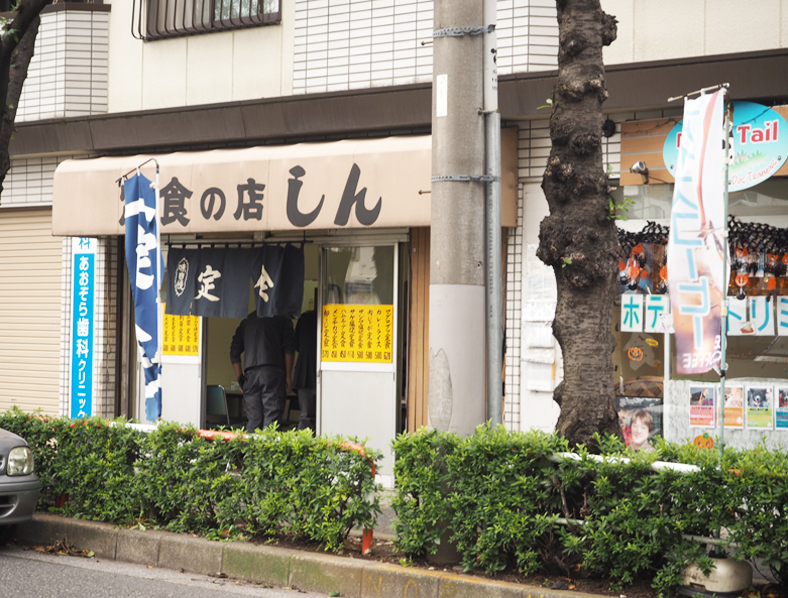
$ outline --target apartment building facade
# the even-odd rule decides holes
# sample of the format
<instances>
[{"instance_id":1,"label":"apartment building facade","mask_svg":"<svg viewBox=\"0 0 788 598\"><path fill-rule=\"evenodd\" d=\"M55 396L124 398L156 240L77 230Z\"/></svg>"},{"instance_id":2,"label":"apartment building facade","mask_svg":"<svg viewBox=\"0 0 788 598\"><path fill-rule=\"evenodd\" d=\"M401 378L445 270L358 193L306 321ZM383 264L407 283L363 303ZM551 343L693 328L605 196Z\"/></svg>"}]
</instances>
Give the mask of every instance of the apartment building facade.
<instances>
[{"instance_id":1,"label":"apartment building facade","mask_svg":"<svg viewBox=\"0 0 788 598\"><path fill-rule=\"evenodd\" d=\"M92 239L94 308L91 413L140 418L140 385L123 248L118 177L153 156L161 163L161 188L173 182L168 166L192 177L184 187L191 195L186 225L175 220L163 229L164 248L299 243L306 249L305 308L350 302L330 294L335 268L343 282L369 283L371 266L387 281L374 303L391 307L392 356L384 363L325 361L321 374L324 431L363 434L357 427L375 420L373 435L384 443L398 431L428 424L427 388L429 257L429 171L417 166L430 164L433 2L425 0L288 0L214 5L166 0L129 0L102 4L60 3L47 8L20 106L11 170L0 203L0 265L13 282L0 291L5 321L0 377L0 406L70 415L75 365L74 297L79 239ZM623 228L638 231L649 221L668 222L671 181L657 166L666 129L681 118L681 104L667 99L720 83L729 83L733 98L775 107L787 103L788 88L780 77L788 60L788 1L741 2L646 3L635 0L606 0L602 8L619 19L618 39L605 53L610 98L604 107L613 125L604 141L606 167L621 196L634 197L635 207ZM556 298L553 274L535 257L539 224L548 208L539 184L550 145L546 104L555 78L558 31L551 0L498 0L499 101L505 142L505 324L506 328L504 422L509 429L552 428L559 412L551 393L561 373L561 352L548 332ZM308 227L270 220L242 225L237 219L200 216L201 199L212 183L199 178L209 163L234 164L248 160L255 172L269 172L268 213L283 212L292 159L304 168L302 213L314 209L321 194L328 201ZM164 366L164 390L180 407L163 415L201 423L205 384L232 385L227 354L233 322L199 321L195 353L173 354ZM621 396L662 400L664 435L676 439L693 434L686 396L694 383L671 376L671 343L655 336L657 357L649 373L617 354ZM380 197L403 210L383 209L381 220L364 224L356 214L338 225L337 210L353 159L363 155L358 188L367 187L366 211ZM778 223L785 213L778 190L765 189L755 200L742 199L742 217ZM235 189L246 177L223 186L228 215L234 208ZM755 442L761 432L744 428L731 432L743 444ZM630 173L630 162L645 158L653 178ZM743 376L777 388L780 375ZM358 412L350 428L334 414ZM77 198L63 199L52 188L72 188ZM383 387L381 403L367 398Z\"/></svg>"}]
</instances>

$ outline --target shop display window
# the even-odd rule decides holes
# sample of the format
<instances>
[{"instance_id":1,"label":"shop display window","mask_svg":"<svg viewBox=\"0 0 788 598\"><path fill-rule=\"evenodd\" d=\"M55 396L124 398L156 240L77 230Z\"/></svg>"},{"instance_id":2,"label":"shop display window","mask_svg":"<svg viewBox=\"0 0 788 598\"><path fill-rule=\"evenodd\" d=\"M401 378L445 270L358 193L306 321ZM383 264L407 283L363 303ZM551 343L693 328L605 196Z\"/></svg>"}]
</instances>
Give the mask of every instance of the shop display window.
<instances>
[{"instance_id":1,"label":"shop display window","mask_svg":"<svg viewBox=\"0 0 788 598\"><path fill-rule=\"evenodd\" d=\"M614 206L626 206L626 211L616 215L622 247L622 253L617 275L613 330L616 346L613 357L617 405L625 438L629 444L633 414L645 408L652 424L650 436L660 433L666 380L696 380L699 388L719 383L719 372L679 376L676 370L676 343L667 338L670 326L655 327L657 311L648 311L648 306L662 295L668 301L666 254L673 185L620 186L611 197ZM756 397L757 380L770 380L764 387L771 390L775 380L788 380L788 180L773 178L755 187L729 195L730 264L731 270L728 292L731 313L726 355L728 380L734 394L739 391L746 403L747 392ZM787 383L784 395L788 397Z\"/></svg>"}]
</instances>

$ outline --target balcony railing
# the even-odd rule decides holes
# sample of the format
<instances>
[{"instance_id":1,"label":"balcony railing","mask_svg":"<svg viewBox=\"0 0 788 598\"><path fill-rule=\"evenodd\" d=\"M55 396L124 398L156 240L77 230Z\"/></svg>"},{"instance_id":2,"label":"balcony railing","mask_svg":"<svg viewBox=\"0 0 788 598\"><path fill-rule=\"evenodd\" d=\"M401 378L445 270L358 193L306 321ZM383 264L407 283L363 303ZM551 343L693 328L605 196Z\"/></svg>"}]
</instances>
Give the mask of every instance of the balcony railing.
<instances>
[{"instance_id":1,"label":"balcony railing","mask_svg":"<svg viewBox=\"0 0 788 598\"><path fill-rule=\"evenodd\" d=\"M187 36L212 32L278 24L281 22L281 7L280 0L134 0L133 9L132 34L138 39L151 40Z\"/></svg>"}]
</instances>

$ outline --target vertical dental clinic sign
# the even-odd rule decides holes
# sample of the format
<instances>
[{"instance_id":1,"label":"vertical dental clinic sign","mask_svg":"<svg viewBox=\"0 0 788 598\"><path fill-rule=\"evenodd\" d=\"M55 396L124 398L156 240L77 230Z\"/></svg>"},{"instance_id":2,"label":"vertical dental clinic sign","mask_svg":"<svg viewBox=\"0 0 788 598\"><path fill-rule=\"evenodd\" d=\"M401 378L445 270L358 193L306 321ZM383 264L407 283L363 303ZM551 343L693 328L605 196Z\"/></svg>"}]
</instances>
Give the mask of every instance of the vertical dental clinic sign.
<instances>
[{"instance_id":1,"label":"vertical dental clinic sign","mask_svg":"<svg viewBox=\"0 0 788 598\"><path fill-rule=\"evenodd\" d=\"M70 403L69 414L71 418L90 417L93 413L93 374L95 359L94 353L95 321L95 260L97 239L78 237L72 239L72 327L71 342Z\"/></svg>"},{"instance_id":2,"label":"vertical dental clinic sign","mask_svg":"<svg viewBox=\"0 0 788 598\"><path fill-rule=\"evenodd\" d=\"M731 102L732 110L733 132L732 142L733 150L733 159L729 169L729 191L734 192L744 190L763 182L776 173L786 161L788 157L788 125L783 117L775 111L767 107L756 103L735 101ZM679 155L679 146L683 135L684 123L680 122L671 131L666 138L662 156L668 169L675 178Z\"/></svg>"}]
</instances>

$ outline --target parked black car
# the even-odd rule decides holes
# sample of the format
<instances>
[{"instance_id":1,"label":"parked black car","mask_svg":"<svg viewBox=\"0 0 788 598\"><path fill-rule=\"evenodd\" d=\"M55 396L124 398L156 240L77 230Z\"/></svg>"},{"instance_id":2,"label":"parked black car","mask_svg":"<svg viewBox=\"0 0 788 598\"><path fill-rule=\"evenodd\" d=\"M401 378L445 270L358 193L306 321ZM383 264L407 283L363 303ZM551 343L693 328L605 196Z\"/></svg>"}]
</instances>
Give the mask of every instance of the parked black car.
<instances>
[{"instance_id":1,"label":"parked black car","mask_svg":"<svg viewBox=\"0 0 788 598\"><path fill-rule=\"evenodd\" d=\"M31 519L36 508L40 489L40 482L34 471L34 462L32 453L26 441L17 435L0 428L0 545L5 544L11 536L15 525Z\"/></svg>"}]
</instances>

